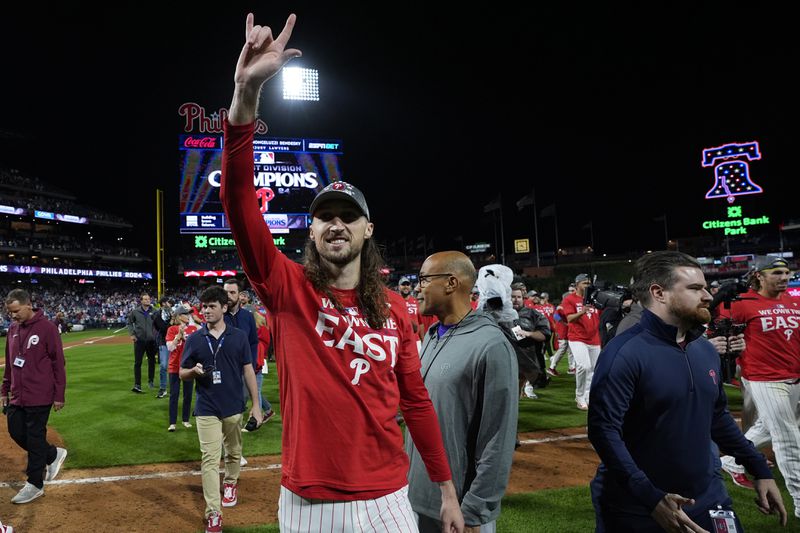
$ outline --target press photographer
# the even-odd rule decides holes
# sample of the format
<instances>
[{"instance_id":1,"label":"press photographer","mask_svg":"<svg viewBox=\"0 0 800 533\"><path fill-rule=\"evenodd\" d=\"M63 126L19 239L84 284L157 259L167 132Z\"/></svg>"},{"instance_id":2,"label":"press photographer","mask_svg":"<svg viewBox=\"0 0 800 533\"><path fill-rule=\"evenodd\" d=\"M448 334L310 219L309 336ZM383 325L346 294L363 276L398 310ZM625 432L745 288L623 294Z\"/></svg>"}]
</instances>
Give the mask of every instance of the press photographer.
<instances>
[{"instance_id":1,"label":"press photographer","mask_svg":"<svg viewBox=\"0 0 800 533\"><path fill-rule=\"evenodd\" d=\"M594 284L588 287L584 296L584 305L593 305L596 309L601 310L599 331L601 340L601 346L604 347L616 334L619 325L625 316L629 313L634 302L633 295L629 288L621 285L613 285L605 284L603 289Z\"/></svg>"},{"instance_id":2,"label":"press photographer","mask_svg":"<svg viewBox=\"0 0 800 533\"><path fill-rule=\"evenodd\" d=\"M717 283L717 289L713 294L713 299L709 309L712 315L712 321L709 325L707 336L721 357L721 379L726 383L731 383L733 379L737 377L737 359L745 347L745 343L743 334L746 324L734 321L730 315L731 303L744 299L741 295L749 290L747 275L742 278L727 279L712 283ZM722 305L723 312L720 312L720 305Z\"/></svg>"}]
</instances>

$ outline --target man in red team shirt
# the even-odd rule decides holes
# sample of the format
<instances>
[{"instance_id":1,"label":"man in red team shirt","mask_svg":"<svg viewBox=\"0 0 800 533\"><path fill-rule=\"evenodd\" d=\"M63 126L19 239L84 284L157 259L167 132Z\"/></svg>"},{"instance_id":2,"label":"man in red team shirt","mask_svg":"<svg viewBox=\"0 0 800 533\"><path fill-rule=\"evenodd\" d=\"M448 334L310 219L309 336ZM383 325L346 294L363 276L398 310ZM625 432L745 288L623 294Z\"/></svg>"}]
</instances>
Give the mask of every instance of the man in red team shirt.
<instances>
[{"instance_id":1,"label":"man in red team shirt","mask_svg":"<svg viewBox=\"0 0 800 533\"><path fill-rule=\"evenodd\" d=\"M766 256L757 260L750 284L751 288L741 299L732 302L730 310L720 309L721 316L729 315L734 323L745 324L744 334L745 348L739 357L743 384L749 391L757 409L759 421L744 435L758 447L766 444L771 439L776 461L784 477L787 488L794 501L795 515L800 519L800 430L796 416L800 393L800 301L786 294L791 272L785 259ZM736 467L729 457L723 457L723 467L733 475Z\"/></svg>"},{"instance_id":2,"label":"man in red team shirt","mask_svg":"<svg viewBox=\"0 0 800 533\"><path fill-rule=\"evenodd\" d=\"M417 333L419 325L418 304L417 299L411 295L412 291L412 283L409 277L402 276L398 283L398 292L405 301L414 332Z\"/></svg>"},{"instance_id":3,"label":"man in red team shirt","mask_svg":"<svg viewBox=\"0 0 800 533\"><path fill-rule=\"evenodd\" d=\"M585 291L591 284L588 274L579 274L575 279L576 292L565 297L560 306L569 325L568 334L569 347L574 356L576 367L576 401L578 409L588 410L588 405L591 383L596 363L601 350L601 345L599 333L599 314L593 306L584 304Z\"/></svg>"},{"instance_id":4,"label":"man in red team shirt","mask_svg":"<svg viewBox=\"0 0 800 533\"><path fill-rule=\"evenodd\" d=\"M277 317L276 353L283 420L281 489L279 500L280 531L318 530L361 531L362 524L370 524L371 532L417 532L408 497L407 476L409 463L395 416L399 406L433 482L438 483L442 496L440 517L447 531L463 531L464 525L436 415L422 379L416 341L404 300L386 287L378 271L383 263L373 239L373 225L363 193L350 184L336 181L320 191L310 205L312 221L302 267L279 252L262 217L253 188L254 169L253 136L261 85L302 52L285 48L295 25L296 15L290 15L282 31L274 38L270 27L254 26L252 13L246 16L246 40L236 66L233 100L225 127L221 197L244 269L261 302Z\"/></svg>"}]
</instances>

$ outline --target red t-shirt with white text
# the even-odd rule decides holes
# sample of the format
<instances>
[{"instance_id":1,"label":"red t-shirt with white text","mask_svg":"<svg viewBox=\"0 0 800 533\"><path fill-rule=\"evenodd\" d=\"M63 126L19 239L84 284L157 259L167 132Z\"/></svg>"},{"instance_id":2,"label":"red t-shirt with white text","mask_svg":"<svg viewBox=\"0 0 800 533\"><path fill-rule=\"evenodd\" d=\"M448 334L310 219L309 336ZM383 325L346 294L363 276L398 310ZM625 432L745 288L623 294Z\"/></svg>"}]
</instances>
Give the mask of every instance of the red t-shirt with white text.
<instances>
[{"instance_id":1,"label":"red t-shirt with white text","mask_svg":"<svg viewBox=\"0 0 800 533\"><path fill-rule=\"evenodd\" d=\"M800 378L800 300L783 293L778 299L771 299L760 295L752 289L743 295L744 299L732 302L730 310L720 309L720 316L730 316L734 323L743 323L747 325L744 331L746 349L738 358L744 378L754 381L779 381Z\"/></svg>"},{"instance_id":2,"label":"red t-shirt with white text","mask_svg":"<svg viewBox=\"0 0 800 533\"><path fill-rule=\"evenodd\" d=\"M170 352L168 362L168 373L174 374L178 374L180 369L180 364L185 343L185 340L194 332L198 330L197 326L190 324L186 326L184 333L184 339L180 340L176 346L175 349ZM179 333L180 326L176 325L173 325L168 328L165 338L165 342L173 342Z\"/></svg>"},{"instance_id":3,"label":"red t-shirt with white text","mask_svg":"<svg viewBox=\"0 0 800 533\"><path fill-rule=\"evenodd\" d=\"M307 499L354 500L375 498L394 492L407 484L408 458L403 448L403 436L395 417L402 402L404 418L414 439L422 438L426 465L433 482L451 479L437 418L420 373L420 361L406 303L398 294L385 289L390 308L383 329L370 328L359 306L356 291L330 289L343 308L340 312L325 294L316 290L305 276L304 268L278 251L259 210L253 185L253 125L232 126L226 122L221 199L248 279L264 305L274 314L274 335L283 422L282 441L282 485Z\"/></svg>"},{"instance_id":4,"label":"red t-shirt with white text","mask_svg":"<svg viewBox=\"0 0 800 533\"><path fill-rule=\"evenodd\" d=\"M563 300L560 306L562 316L566 322L568 316L580 312L586 308L587 313L581 316L568 324L568 340L578 342L599 346L601 343L599 333L599 314L593 306L584 306L583 301L583 297L576 294L568 294Z\"/></svg>"}]
</instances>

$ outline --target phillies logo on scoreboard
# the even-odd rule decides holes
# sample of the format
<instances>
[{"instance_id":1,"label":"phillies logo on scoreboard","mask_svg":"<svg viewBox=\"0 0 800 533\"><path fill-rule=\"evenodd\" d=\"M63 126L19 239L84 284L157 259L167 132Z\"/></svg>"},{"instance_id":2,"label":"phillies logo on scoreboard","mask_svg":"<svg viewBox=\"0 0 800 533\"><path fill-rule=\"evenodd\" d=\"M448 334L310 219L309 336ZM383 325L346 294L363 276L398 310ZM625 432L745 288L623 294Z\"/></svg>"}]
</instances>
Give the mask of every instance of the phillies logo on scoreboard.
<instances>
[{"instance_id":1,"label":"phillies logo on scoreboard","mask_svg":"<svg viewBox=\"0 0 800 533\"><path fill-rule=\"evenodd\" d=\"M202 133L222 133L224 122L228 115L228 109L222 108L210 114L207 113L205 108L194 102L188 102L179 106L178 112L180 116L184 118L184 132L191 132L196 131ZM261 119L257 119L255 127L255 134L265 134L268 128L265 122Z\"/></svg>"}]
</instances>

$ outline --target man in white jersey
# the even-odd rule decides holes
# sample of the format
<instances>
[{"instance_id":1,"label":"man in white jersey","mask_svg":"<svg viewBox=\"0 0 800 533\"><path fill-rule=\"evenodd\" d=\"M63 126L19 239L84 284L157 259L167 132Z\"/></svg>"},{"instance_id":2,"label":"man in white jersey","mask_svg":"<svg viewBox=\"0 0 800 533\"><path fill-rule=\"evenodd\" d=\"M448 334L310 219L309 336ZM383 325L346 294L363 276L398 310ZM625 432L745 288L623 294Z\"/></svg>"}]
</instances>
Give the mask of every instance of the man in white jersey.
<instances>
[{"instance_id":1,"label":"man in white jersey","mask_svg":"<svg viewBox=\"0 0 800 533\"><path fill-rule=\"evenodd\" d=\"M750 391L758 413L759 421L744 434L757 448L771 441L777 464L784 477L787 488L794 501L794 514L800 519L800 432L797 406L800 399L800 300L786 295L791 272L786 259L767 256L757 259L750 283L751 289L738 301L732 302L730 310L720 309L721 316L729 315L734 323L745 323L744 336L746 347L739 358L743 384ZM723 466L728 471L735 471L736 466L730 457L723 457Z\"/></svg>"}]
</instances>

